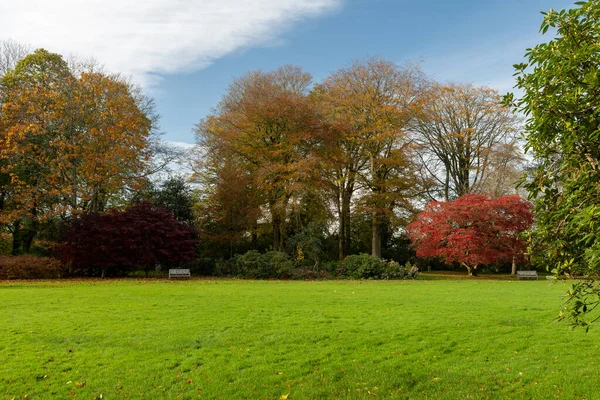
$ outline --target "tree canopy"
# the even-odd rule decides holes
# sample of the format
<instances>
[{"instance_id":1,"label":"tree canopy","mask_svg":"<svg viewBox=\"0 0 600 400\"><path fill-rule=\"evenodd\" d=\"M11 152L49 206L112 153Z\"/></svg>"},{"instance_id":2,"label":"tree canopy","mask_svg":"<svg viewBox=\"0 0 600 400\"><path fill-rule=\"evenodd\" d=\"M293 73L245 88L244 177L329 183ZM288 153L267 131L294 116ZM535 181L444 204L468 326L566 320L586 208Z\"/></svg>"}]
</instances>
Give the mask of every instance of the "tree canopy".
<instances>
[{"instance_id":1,"label":"tree canopy","mask_svg":"<svg viewBox=\"0 0 600 400\"><path fill-rule=\"evenodd\" d=\"M150 145L157 124L151 105L137 89L118 76L97 72L92 68L81 71L72 67L58 54L39 49L20 60L0 78L0 223L10 225L15 239L23 236L24 240L15 240L16 247L13 252L19 251L21 241L27 253L40 222L52 216L66 217L79 213L104 211L125 188L136 186L140 178L147 173L151 154ZM24 236L19 233L26 224L27 228Z\"/></svg>"},{"instance_id":2,"label":"tree canopy","mask_svg":"<svg viewBox=\"0 0 600 400\"><path fill-rule=\"evenodd\" d=\"M501 195L514 194L514 182L518 180L520 173L516 167L521 159L517 141L520 118L505 105L501 104L501 98L497 91L486 87L478 87L468 84L451 83L445 85L434 83L426 92L418 114L414 122L415 140L420 146L420 154L423 159L423 164L446 201L471 193L484 193L495 192ZM505 191L512 189L511 194Z\"/></svg>"}]
</instances>

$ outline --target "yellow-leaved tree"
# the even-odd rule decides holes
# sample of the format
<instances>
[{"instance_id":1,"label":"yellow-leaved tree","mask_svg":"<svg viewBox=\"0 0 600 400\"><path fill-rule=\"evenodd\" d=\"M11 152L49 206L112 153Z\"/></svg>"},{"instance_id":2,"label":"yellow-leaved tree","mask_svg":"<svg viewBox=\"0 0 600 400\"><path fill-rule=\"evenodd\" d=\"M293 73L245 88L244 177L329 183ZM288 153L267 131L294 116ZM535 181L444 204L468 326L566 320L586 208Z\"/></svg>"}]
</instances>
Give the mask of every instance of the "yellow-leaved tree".
<instances>
[{"instance_id":1,"label":"yellow-leaved tree","mask_svg":"<svg viewBox=\"0 0 600 400\"><path fill-rule=\"evenodd\" d=\"M350 223L351 207L356 193L361 194L360 201L356 202L360 209L372 215L372 256L381 257L382 230L404 215L404 211L412 209L412 202L417 196L423 184L419 178L408 130L409 123L420 106L420 95L426 83L424 76L419 68L413 65L402 66L377 58L357 61L347 68L340 69L315 88L314 97L328 120L338 133L337 140L333 143L328 160L327 179L337 208L339 233L339 255L341 260L348 253L350 245Z\"/></svg>"}]
</instances>

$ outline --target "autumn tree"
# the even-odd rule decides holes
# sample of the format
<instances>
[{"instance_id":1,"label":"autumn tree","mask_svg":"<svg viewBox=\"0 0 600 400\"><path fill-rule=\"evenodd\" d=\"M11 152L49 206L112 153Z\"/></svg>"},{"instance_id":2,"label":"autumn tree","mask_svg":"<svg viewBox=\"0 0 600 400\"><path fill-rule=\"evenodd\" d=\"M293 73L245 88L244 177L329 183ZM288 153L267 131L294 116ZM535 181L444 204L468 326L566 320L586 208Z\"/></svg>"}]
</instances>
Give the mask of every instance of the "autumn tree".
<instances>
[{"instance_id":1,"label":"autumn tree","mask_svg":"<svg viewBox=\"0 0 600 400\"><path fill-rule=\"evenodd\" d=\"M502 104L498 91L485 87L476 87L469 84L452 83L447 85L433 84L425 94L426 98L423 102L413 126L416 143L420 145L419 153L429 176L437 182L442 197L447 201L465 194L495 191L499 194L514 194L515 183L506 180L518 179L519 167L522 157L517 141L519 118L510 108ZM497 177L503 177L502 186L498 185ZM514 192L507 193L512 187Z\"/></svg>"},{"instance_id":2,"label":"autumn tree","mask_svg":"<svg viewBox=\"0 0 600 400\"><path fill-rule=\"evenodd\" d=\"M532 204L517 196L508 196L497 198L490 198L485 195L475 194L466 194L451 202L431 201L418 216L416 220L407 226L407 230L416 249L417 256L439 258L449 264L456 262L466 267L470 275L477 275L477 270L481 266L504 262L522 262L526 244L520 235L533 224Z\"/></svg>"},{"instance_id":3,"label":"autumn tree","mask_svg":"<svg viewBox=\"0 0 600 400\"><path fill-rule=\"evenodd\" d=\"M25 57L3 76L0 85L0 173L6 178L3 186L11 196L5 196L0 216L3 222L12 224L14 240L13 252L19 251L21 241L26 252L36 234L38 221L48 216L59 215L67 217L75 213L103 210L114 195L129 185L135 185L137 178L145 173L150 155L149 143L156 123L147 102L132 86L118 77L91 71L74 74L60 55L40 49ZM19 240L22 221L28 221L28 227L23 240Z\"/></svg>"},{"instance_id":4,"label":"autumn tree","mask_svg":"<svg viewBox=\"0 0 600 400\"><path fill-rule=\"evenodd\" d=\"M522 149L521 143L517 142L511 143L504 143L496 146L490 154L488 158L488 167L476 188L476 193L485 193L495 197L509 196L517 194L527 197L527 190L519 183L531 167L528 162Z\"/></svg>"},{"instance_id":5,"label":"autumn tree","mask_svg":"<svg viewBox=\"0 0 600 400\"><path fill-rule=\"evenodd\" d=\"M70 227L62 237L62 245L55 250L61 260L76 269L81 269L93 274L97 271L102 276L126 273L141 267L146 273L158 264L176 266L195 257L197 244L194 228L173 218L173 214L162 208L158 208L147 202L141 202L133 205L123 211L111 210L107 213L88 213L73 219Z\"/></svg>"},{"instance_id":6,"label":"autumn tree","mask_svg":"<svg viewBox=\"0 0 600 400\"><path fill-rule=\"evenodd\" d=\"M5 185L11 197L4 201L1 217L4 223L10 223L13 235L13 253L17 252L21 246L27 251L36 233L39 219L54 204L58 202L60 193L54 190L54 184L58 179L56 172L59 154L55 146L56 141L66 129L66 120L60 117L60 106L65 104L69 85L75 80L61 56L42 50L38 50L17 63L14 69L5 73L0 84L1 89L0 107L0 172L9 178ZM28 229L22 233L21 226L25 218L28 222Z\"/></svg>"},{"instance_id":7,"label":"autumn tree","mask_svg":"<svg viewBox=\"0 0 600 400\"><path fill-rule=\"evenodd\" d=\"M577 281L568 293L568 300L562 315L574 324L589 327L591 323L599 318L600 290L597 280L600 269L600 175L599 119L600 89L600 53L597 48L600 35L600 2L596 0L576 2L577 6L570 10L551 10L544 14L541 32L551 31L551 39L526 51L526 62L516 65L517 86L522 92L522 97L514 102L514 96L510 95L505 100L527 116L525 138L536 167L527 186L535 207L536 221L532 236L533 256L535 261L558 274L580 275L589 279Z\"/></svg>"},{"instance_id":8,"label":"autumn tree","mask_svg":"<svg viewBox=\"0 0 600 400\"><path fill-rule=\"evenodd\" d=\"M342 260L348 253L350 246L350 221L351 207L355 193L360 190L367 192L362 198L363 209L372 214L372 255L381 257L381 247L382 229L396 214L397 209L411 209L410 201L418 193L420 186L416 173L412 147L407 132L408 124L416 112L419 102L419 95L425 83L424 77L417 66L402 66L377 58L354 62L350 67L341 69L327 78L324 83L316 87L313 96L323 111L328 122L338 134L336 139L331 145L327 161L326 179L332 192L338 216L339 240L339 255Z\"/></svg>"},{"instance_id":9,"label":"autumn tree","mask_svg":"<svg viewBox=\"0 0 600 400\"><path fill-rule=\"evenodd\" d=\"M71 189L63 204L67 212L101 212L110 204L111 198L125 187L136 187L139 178L147 173L151 154L149 146L155 124L153 109L142 109L148 106L145 98L139 96L136 89L118 77L96 73L83 73L78 79L72 101L81 108L74 116L74 129L63 143L67 153L71 158L65 169L70 172L63 173L62 187Z\"/></svg>"},{"instance_id":10,"label":"autumn tree","mask_svg":"<svg viewBox=\"0 0 600 400\"><path fill-rule=\"evenodd\" d=\"M203 165L202 174L196 174L195 179L202 184L202 189L196 206L200 236L202 245L207 245L211 248L206 250L212 254L216 253L217 257L232 258L236 249L244 243L250 241L253 248L256 248L259 232L259 219L262 214L261 207L264 203L264 199L259 189L259 185L250 171L234 157L219 160L218 165ZM213 157L204 158L204 162L214 162Z\"/></svg>"},{"instance_id":11,"label":"autumn tree","mask_svg":"<svg viewBox=\"0 0 600 400\"><path fill-rule=\"evenodd\" d=\"M208 163L218 172L221 163L244 171L240 177L250 180L261 193L271 223L274 251L283 250L287 211L292 197L300 194L317 169L318 163L311 150L319 140L314 108L306 96L311 85L311 76L296 67L286 66L270 72L252 72L233 82L214 112L199 124L196 131L198 143L205 150Z\"/></svg>"}]
</instances>

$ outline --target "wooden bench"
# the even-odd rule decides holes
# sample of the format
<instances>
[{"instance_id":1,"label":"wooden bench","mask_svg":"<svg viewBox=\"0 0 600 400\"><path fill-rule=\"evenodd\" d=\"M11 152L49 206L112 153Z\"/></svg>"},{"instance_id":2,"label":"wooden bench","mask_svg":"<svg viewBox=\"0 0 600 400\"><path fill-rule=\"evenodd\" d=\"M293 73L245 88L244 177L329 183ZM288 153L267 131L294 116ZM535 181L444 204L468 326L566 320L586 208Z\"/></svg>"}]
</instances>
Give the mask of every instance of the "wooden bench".
<instances>
[{"instance_id":1,"label":"wooden bench","mask_svg":"<svg viewBox=\"0 0 600 400\"><path fill-rule=\"evenodd\" d=\"M538 276L537 271L517 271L517 278L518 280L523 279L538 279Z\"/></svg>"},{"instance_id":2,"label":"wooden bench","mask_svg":"<svg viewBox=\"0 0 600 400\"><path fill-rule=\"evenodd\" d=\"M186 277L187 278L191 278L191 276L190 269L169 269L169 279L174 278L182 278Z\"/></svg>"}]
</instances>

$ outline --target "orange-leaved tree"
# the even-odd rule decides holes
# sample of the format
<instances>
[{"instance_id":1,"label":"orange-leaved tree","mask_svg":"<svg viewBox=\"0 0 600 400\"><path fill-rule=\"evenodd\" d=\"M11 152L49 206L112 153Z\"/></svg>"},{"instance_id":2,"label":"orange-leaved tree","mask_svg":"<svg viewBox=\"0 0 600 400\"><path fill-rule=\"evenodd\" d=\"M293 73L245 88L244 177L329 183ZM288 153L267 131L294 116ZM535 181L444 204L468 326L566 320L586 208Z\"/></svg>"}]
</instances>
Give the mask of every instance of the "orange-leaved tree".
<instances>
[{"instance_id":1,"label":"orange-leaved tree","mask_svg":"<svg viewBox=\"0 0 600 400\"><path fill-rule=\"evenodd\" d=\"M0 82L0 173L4 178L3 183L7 190L0 214L0 222L11 225L15 239L12 252L19 252L21 243L26 253L36 233L39 221L53 215L68 216L79 212L102 211L113 196L145 172L149 155L148 144L155 121L142 106L141 99L128 83L117 77L91 71L80 73L74 73L60 55L41 49L25 57L3 76ZM28 225L25 234L19 233L24 220Z\"/></svg>"},{"instance_id":2,"label":"orange-leaved tree","mask_svg":"<svg viewBox=\"0 0 600 400\"><path fill-rule=\"evenodd\" d=\"M30 245L36 232L39 219L59 201L61 193L56 187L61 177L57 174L62 156L57 147L69 121L63 115L62 109L68 104L67 99L69 88L76 79L71 73L66 62L57 54L53 54L43 50L39 50L19 61L14 68L5 73L0 83L0 173L7 178L4 182L8 193L0 213L1 223L10 223L14 237L21 238L26 251ZM23 218L29 219L30 227L23 236L20 233ZM17 251L21 244L20 240L13 240L13 252Z\"/></svg>"},{"instance_id":3,"label":"orange-leaved tree","mask_svg":"<svg viewBox=\"0 0 600 400\"><path fill-rule=\"evenodd\" d=\"M274 250L283 250L284 244L287 211L292 197L301 195L307 185L312 185L318 175L319 160L312 151L322 139L317 114L307 95L311 84L311 76L297 67L285 66L270 72L252 72L233 82L212 114L197 125L197 140L204 151L203 164L211 166L217 172L221 167L234 166L243 170L243 179L252 182L254 193L260 193L271 224Z\"/></svg>"}]
</instances>

